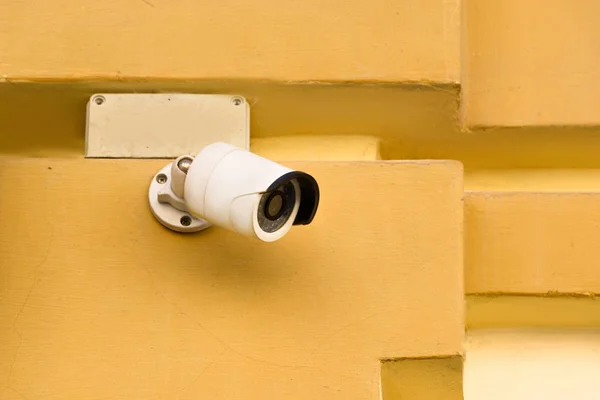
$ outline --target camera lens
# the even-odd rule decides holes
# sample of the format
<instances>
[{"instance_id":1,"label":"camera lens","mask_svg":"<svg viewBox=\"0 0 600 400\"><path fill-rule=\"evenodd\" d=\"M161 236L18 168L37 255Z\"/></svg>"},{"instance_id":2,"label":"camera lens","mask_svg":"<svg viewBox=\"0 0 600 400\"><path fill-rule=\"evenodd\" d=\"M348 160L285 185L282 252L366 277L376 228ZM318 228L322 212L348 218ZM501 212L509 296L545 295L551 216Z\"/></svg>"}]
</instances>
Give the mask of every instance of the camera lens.
<instances>
[{"instance_id":1,"label":"camera lens","mask_svg":"<svg viewBox=\"0 0 600 400\"><path fill-rule=\"evenodd\" d=\"M285 210L285 196L284 192L280 191L273 191L268 197L265 203L265 215L268 220L274 221L278 219Z\"/></svg>"},{"instance_id":2,"label":"camera lens","mask_svg":"<svg viewBox=\"0 0 600 400\"><path fill-rule=\"evenodd\" d=\"M294 208L295 198L295 188L291 181L283 184L272 191L263 194L259 203L257 216L259 225L262 230L270 233L278 230L283 227L290 217Z\"/></svg>"}]
</instances>

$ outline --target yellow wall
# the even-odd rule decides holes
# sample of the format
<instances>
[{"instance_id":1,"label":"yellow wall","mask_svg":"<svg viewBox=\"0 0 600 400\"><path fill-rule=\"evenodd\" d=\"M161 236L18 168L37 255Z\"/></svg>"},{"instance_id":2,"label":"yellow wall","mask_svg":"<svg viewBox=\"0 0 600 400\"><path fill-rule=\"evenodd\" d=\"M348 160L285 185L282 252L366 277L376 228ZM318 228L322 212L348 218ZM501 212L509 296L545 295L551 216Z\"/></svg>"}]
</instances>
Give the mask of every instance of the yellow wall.
<instances>
[{"instance_id":1,"label":"yellow wall","mask_svg":"<svg viewBox=\"0 0 600 400\"><path fill-rule=\"evenodd\" d=\"M199 398L377 399L380 391L380 359L432 358L426 374L418 369L410 380L416 387L438 376L440 387L461 385L461 373L446 377L447 361L436 359L461 355L464 328L462 248L462 168L457 162L311 162L287 164L314 174L322 189L322 204L313 225L292 230L284 239L268 246L215 227L198 235L178 235L163 228L151 215L146 202L149 181L164 160L87 160L3 158L0 173L3 186L26 196L0 196L0 250L2 285L0 289L0 377L2 398Z\"/></svg>"},{"instance_id":2,"label":"yellow wall","mask_svg":"<svg viewBox=\"0 0 600 400\"><path fill-rule=\"evenodd\" d=\"M596 329L545 329L541 330L523 329L504 331L500 330L480 331L470 333L466 346L468 353L464 368L465 372L464 396L468 399L504 399L508 398L517 400L542 399L584 399L595 395L600 389L600 382L596 379L600 372L600 331Z\"/></svg>"},{"instance_id":3,"label":"yellow wall","mask_svg":"<svg viewBox=\"0 0 600 400\"><path fill-rule=\"evenodd\" d=\"M468 126L563 126L567 125L596 126L600 123L596 110L600 103L600 72L596 66L600 60L600 54L596 46L600 37L600 32L593 15L600 13L600 3L593 0L579 0L575 2L567 0L488 0L484 1L464 0L464 10L463 85L463 105L464 123Z\"/></svg>"},{"instance_id":4,"label":"yellow wall","mask_svg":"<svg viewBox=\"0 0 600 400\"><path fill-rule=\"evenodd\" d=\"M293 3L237 0L226 5L188 0L82 1L0 0L0 355L0 397L8 399L89 398L323 398L459 398L485 388L472 386L473 368L485 377L499 350L476 346L485 363L471 364L462 385L464 329L539 327L597 327L599 279L597 243L600 174L598 104L598 3L593 1L539 0L315 1ZM303 160L298 165L316 174L323 189L323 206L314 225L293 230L285 240L267 248L216 229L191 237L168 233L153 220L144 203L148 180L164 162L144 160L83 160L85 103L94 92L240 93L251 102L251 150L277 160ZM385 163L395 159L445 159L454 161Z\"/></svg>"},{"instance_id":5,"label":"yellow wall","mask_svg":"<svg viewBox=\"0 0 600 400\"><path fill-rule=\"evenodd\" d=\"M0 22L3 27L0 48L0 73L10 79L95 78L145 78L222 80L247 79L290 81L380 81L397 82L427 80L455 83L459 78L459 42L460 12L458 0L424 0L417 3L387 0L331 0L324 3L318 0L311 0L284 4L274 0L237 0L226 3L189 0L172 1L162 0L108 1L38 0L5 0L0 5Z\"/></svg>"}]
</instances>

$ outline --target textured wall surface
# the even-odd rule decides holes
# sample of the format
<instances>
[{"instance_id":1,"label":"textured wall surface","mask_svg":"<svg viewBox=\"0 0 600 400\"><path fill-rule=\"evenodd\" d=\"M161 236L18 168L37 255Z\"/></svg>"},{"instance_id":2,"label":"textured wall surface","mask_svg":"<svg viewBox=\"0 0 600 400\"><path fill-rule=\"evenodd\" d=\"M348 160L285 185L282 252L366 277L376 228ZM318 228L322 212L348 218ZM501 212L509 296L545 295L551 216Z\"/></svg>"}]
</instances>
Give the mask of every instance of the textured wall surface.
<instances>
[{"instance_id":1,"label":"textured wall surface","mask_svg":"<svg viewBox=\"0 0 600 400\"><path fill-rule=\"evenodd\" d=\"M593 356L596 343L587 336L478 332L482 329L561 328L599 327L600 251L598 245L600 174L598 104L600 100L598 2L557 0L306 1L294 3L236 0L226 4L185 0L78 1L0 0L0 355L0 395L3 399L130 398L323 398L448 399L465 394L467 399L538 397L549 391L571 399L590 398L588 375L598 366L581 362L586 345ZM323 206L314 225L294 231L282 242L266 248L218 230L183 238L155 224L144 205L148 180L164 161L84 161L85 104L96 92L165 92L242 94L251 104L251 150L276 160L295 160L318 175L324 189ZM462 338L465 327L476 340L467 341L467 367L463 368ZM395 159L457 160L448 162L369 163ZM545 345L563 350L541 357ZM550 386L544 377L564 377Z\"/></svg>"},{"instance_id":2,"label":"textured wall surface","mask_svg":"<svg viewBox=\"0 0 600 400\"><path fill-rule=\"evenodd\" d=\"M196 398L377 399L380 391L380 359L461 357L464 328L462 248L462 168L457 162L346 163L296 163L289 166L311 172L321 184L322 202L314 224L296 228L277 243L266 244L215 228L197 235L181 235L168 231L155 221L146 204L149 181L164 161L146 160L3 159L0 174L4 187L10 187L19 196L0 196L0 261L0 353L0 391L2 399L123 398ZM443 386L450 383L443 373L446 361L431 360L430 369ZM450 378L452 386L460 388L460 370ZM417 370L413 380L428 383Z\"/></svg>"},{"instance_id":3,"label":"textured wall surface","mask_svg":"<svg viewBox=\"0 0 600 400\"><path fill-rule=\"evenodd\" d=\"M600 50L597 45L600 38L600 29L594 17L600 12L600 3L593 0L582 0L575 2L567 0L491 0L485 1L465 0L463 26L463 67L462 72L464 117L466 126L532 126L599 125L600 119L596 110L600 104L600 71L596 67L600 61Z\"/></svg>"},{"instance_id":4,"label":"textured wall surface","mask_svg":"<svg viewBox=\"0 0 600 400\"><path fill-rule=\"evenodd\" d=\"M102 1L86 0L82 1L8 0L0 3L0 60L0 73L10 78L111 77L230 79L254 79L296 81L346 81L357 80L394 82L425 80L457 82L459 78L459 43L460 9L458 0L391 1L337 0L283 3L272 0L236 0L227 3L185 0L175 2L164 0Z\"/></svg>"}]
</instances>

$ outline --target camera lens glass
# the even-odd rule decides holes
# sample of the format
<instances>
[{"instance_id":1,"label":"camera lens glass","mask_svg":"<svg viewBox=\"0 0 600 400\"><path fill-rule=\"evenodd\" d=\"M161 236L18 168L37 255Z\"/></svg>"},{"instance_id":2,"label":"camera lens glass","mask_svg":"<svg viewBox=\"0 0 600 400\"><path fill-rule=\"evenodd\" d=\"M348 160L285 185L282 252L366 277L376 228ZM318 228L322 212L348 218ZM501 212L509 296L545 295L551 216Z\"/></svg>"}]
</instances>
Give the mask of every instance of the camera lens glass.
<instances>
[{"instance_id":1,"label":"camera lens glass","mask_svg":"<svg viewBox=\"0 0 600 400\"><path fill-rule=\"evenodd\" d=\"M278 187L274 190L263 194L260 200L258 208L258 222L261 229L266 232L274 232L280 229L287 222L291 215L294 207L295 199L295 189L293 183L290 181Z\"/></svg>"},{"instance_id":2,"label":"camera lens glass","mask_svg":"<svg viewBox=\"0 0 600 400\"><path fill-rule=\"evenodd\" d=\"M286 201L284 192L278 190L271 193L268 197L265 203L265 215L268 220L274 221L278 219L281 215L285 209L285 205Z\"/></svg>"}]
</instances>

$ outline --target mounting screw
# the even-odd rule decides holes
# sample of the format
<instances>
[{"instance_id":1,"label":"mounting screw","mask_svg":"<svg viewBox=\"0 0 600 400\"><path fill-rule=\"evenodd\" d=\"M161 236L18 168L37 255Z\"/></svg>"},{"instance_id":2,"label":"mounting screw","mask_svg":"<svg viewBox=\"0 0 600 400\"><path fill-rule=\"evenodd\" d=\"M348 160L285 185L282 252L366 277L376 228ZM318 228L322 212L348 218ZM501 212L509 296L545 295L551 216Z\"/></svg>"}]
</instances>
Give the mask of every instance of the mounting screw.
<instances>
[{"instance_id":1,"label":"mounting screw","mask_svg":"<svg viewBox=\"0 0 600 400\"><path fill-rule=\"evenodd\" d=\"M242 104L243 103L243 99L240 97L234 97L232 100L233 104L236 106L238 106Z\"/></svg>"},{"instance_id":2,"label":"mounting screw","mask_svg":"<svg viewBox=\"0 0 600 400\"><path fill-rule=\"evenodd\" d=\"M185 158L180 159L177 165L180 170L186 174L187 174L193 160L190 158L187 157Z\"/></svg>"},{"instance_id":3,"label":"mounting screw","mask_svg":"<svg viewBox=\"0 0 600 400\"><path fill-rule=\"evenodd\" d=\"M94 102L98 105L102 105L105 101L105 98L102 96L97 96L94 98Z\"/></svg>"},{"instance_id":4,"label":"mounting screw","mask_svg":"<svg viewBox=\"0 0 600 400\"><path fill-rule=\"evenodd\" d=\"M181 217L180 222L182 226L190 226L192 222L192 220L190 216L189 216L186 215Z\"/></svg>"},{"instance_id":5,"label":"mounting screw","mask_svg":"<svg viewBox=\"0 0 600 400\"><path fill-rule=\"evenodd\" d=\"M167 176L164 174L159 174L158 176L157 174L156 180L159 184L163 184L167 182Z\"/></svg>"}]
</instances>

